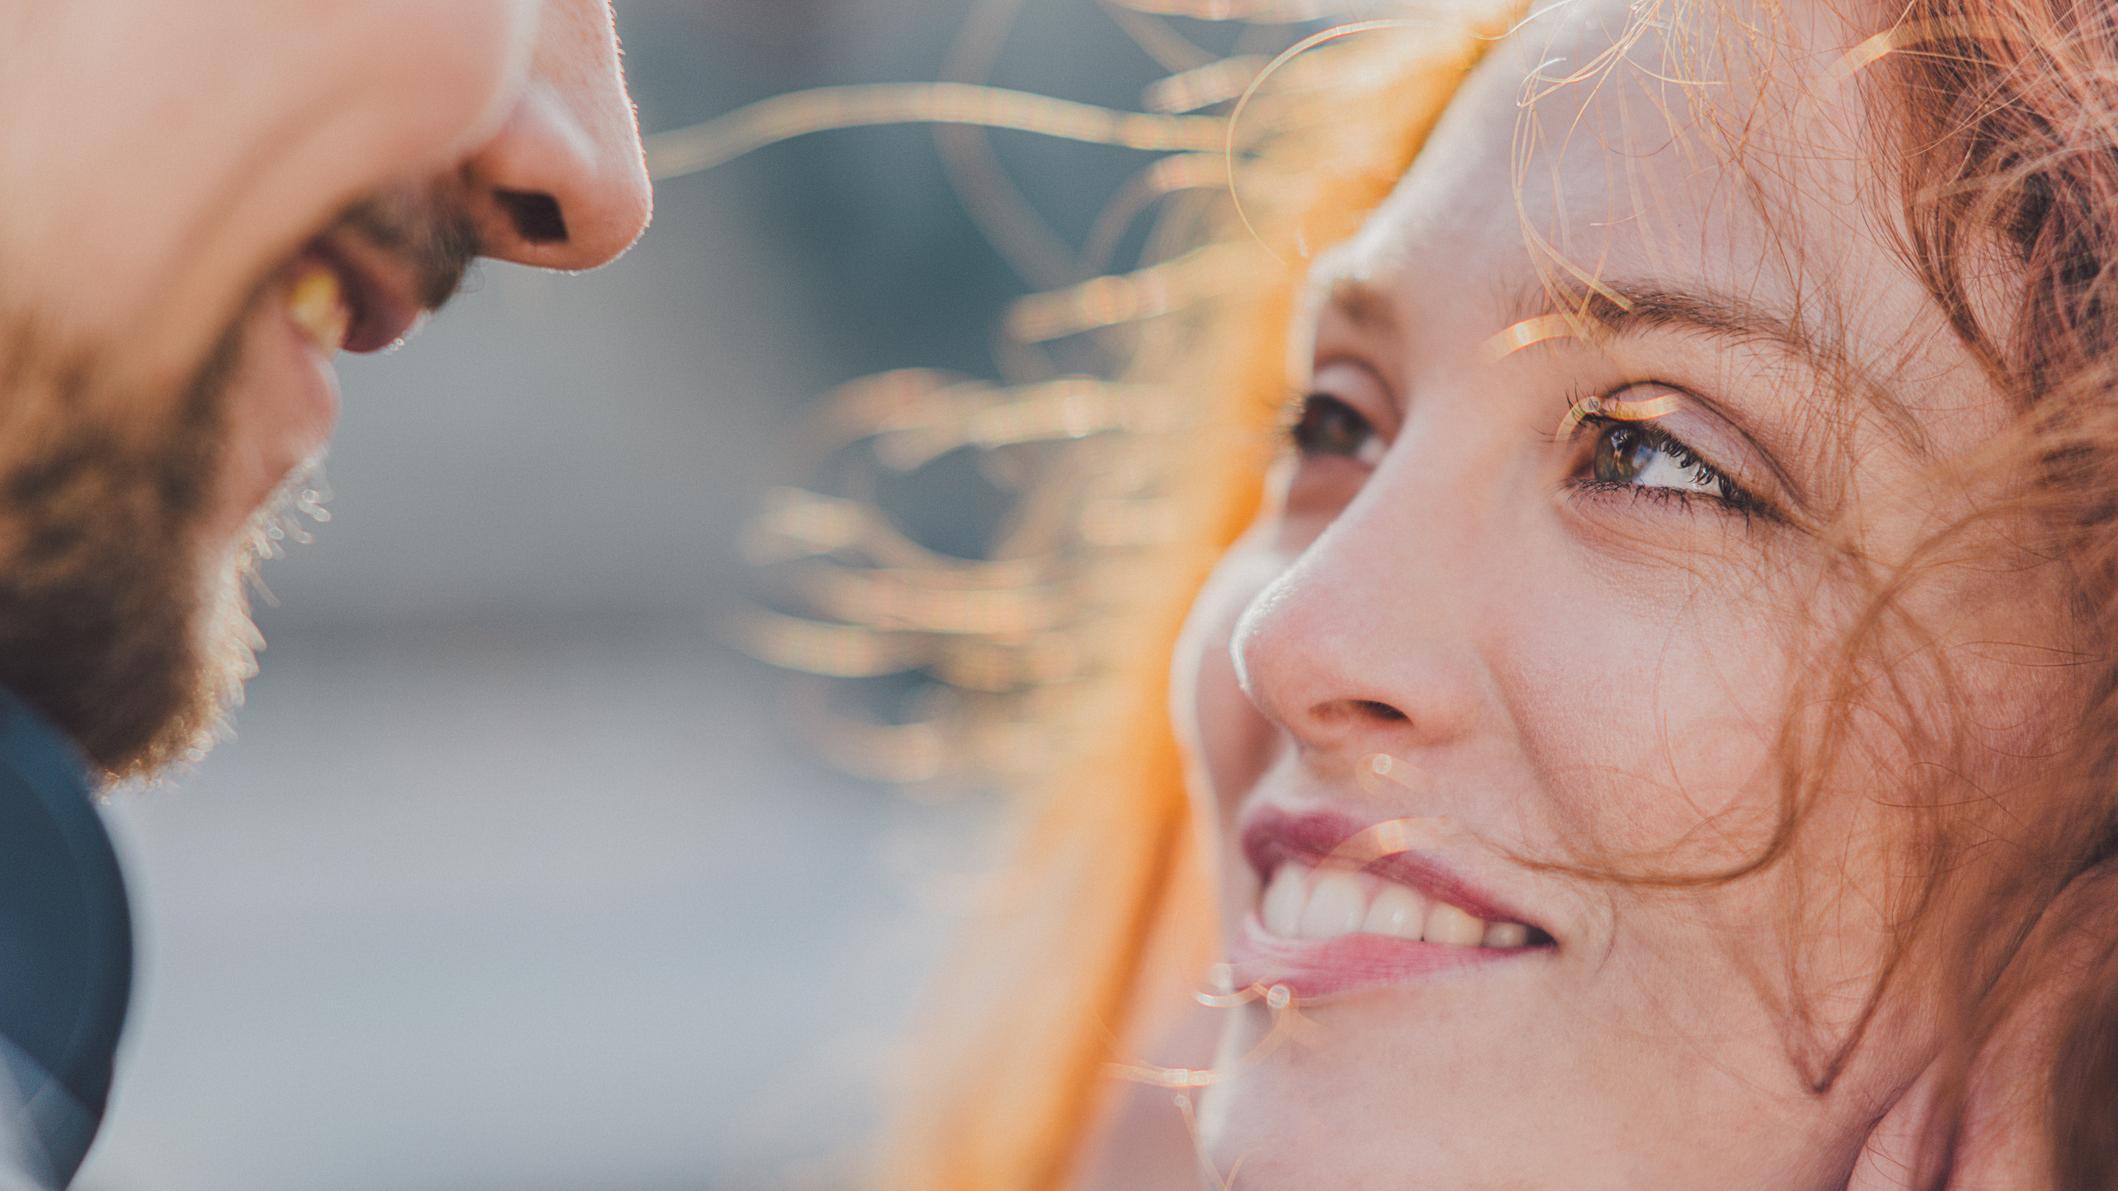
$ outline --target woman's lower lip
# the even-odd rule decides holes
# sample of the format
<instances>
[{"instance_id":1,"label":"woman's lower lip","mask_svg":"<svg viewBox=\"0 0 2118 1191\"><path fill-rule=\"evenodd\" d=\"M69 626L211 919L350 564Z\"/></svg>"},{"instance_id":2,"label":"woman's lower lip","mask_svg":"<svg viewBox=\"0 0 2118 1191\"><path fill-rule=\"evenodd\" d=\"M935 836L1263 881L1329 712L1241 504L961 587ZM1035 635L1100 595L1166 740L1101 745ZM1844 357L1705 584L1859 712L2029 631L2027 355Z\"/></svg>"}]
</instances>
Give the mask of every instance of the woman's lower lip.
<instances>
[{"instance_id":1,"label":"woman's lower lip","mask_svg":"<svg viewBox=\"0 0 2118 1191\"><path fill-rule=\"evenodd\" d=\"M1445 974L1483 968L1491 964L1528 961L1549 954L1551 947L1490 948L1439 944L1364 933L1319 940L1288 938L1270 934L1254 912L1239 926L1228 962L1236 988L1284 987L1298 1000L1312 1001L1372 989L1408 984Z\"/></svg>"}]
</instances>

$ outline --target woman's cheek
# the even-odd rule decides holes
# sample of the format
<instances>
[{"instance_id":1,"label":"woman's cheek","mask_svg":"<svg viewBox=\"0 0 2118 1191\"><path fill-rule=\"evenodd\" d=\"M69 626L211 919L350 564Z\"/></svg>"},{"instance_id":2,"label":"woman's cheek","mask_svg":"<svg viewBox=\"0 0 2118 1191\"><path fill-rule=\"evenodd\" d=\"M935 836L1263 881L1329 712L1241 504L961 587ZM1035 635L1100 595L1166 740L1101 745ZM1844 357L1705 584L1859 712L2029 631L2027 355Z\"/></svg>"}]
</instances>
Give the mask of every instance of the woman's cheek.
<instances>
[{"instance_id":1,"label":"woman's cheek","mask_svg":"<svg viewBox=\"0 0 2118 1191\"><path fill-rule=\"evenodd\" d=\"M1172 718L1189 767L1192 791L1202 818L1227 823L1275 753L1276 732L1241 689L1231 646L1237 623L1256 596L1284 569L1288 560L1263 545L1255 529L1226 554L1199 593L1177 643L1172 674Z\"/></svg>"},{"instance_id":2,"label":"woman's cheek","mask_svg":"<svg viewBox=\"0 0 2118 1191\"><path fill-rule=\"evenodd\" d=\"M1766 837L1777 800L1774 737L1785 699L1783 646L1777 634L1761 631L1752 611L1730 601L1695 597L1661 602L1611 592L1580 576L1552 575L1528 588L1566 594L1564 605L1524 607L1509 621L1506 647L1490 649L1521 746L1548 797L1560 840L1624 860L1653 856L1681 865L1720 863Z\"/></svg>"}]
</instances>

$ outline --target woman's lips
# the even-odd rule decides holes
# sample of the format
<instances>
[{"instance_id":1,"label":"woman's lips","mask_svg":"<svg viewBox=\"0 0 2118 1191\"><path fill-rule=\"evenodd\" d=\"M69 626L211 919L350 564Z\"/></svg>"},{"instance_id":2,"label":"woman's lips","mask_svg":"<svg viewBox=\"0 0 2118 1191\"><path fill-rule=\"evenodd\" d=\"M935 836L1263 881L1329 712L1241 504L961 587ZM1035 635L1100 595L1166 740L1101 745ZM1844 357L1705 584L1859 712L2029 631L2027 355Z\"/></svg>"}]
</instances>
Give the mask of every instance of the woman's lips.
<instances>
[{"instance_id":1,"label":"woman's lips","mask_svg":"<svg viewBox=\"0 0 2118 1191\"><path fill-rule=\"evenodd\" d=\"M1412 981L1442 973L1547 956L1557 948L1553 936L1442 865L1436 858L1412 852L1405 819L1366 825L1342 815L1261 810L1251 816L1243 835L1245 850L1260 877L1260 906L1239 927L1229 962L1238 987L1285 986L1294 996L1310 999Z\"/></svg>"},{"instance_id":2,"label":"woman's lips","mask_svg":"<svg viewBox=\"0 0 2118 1191\"><path fill-rule=\"evenodd\" d=\"M1540 928L1539 921L1459 873L1422 842L1422 836L1451 832L1436 829L1432 820L1401 818L1367 822L1342 813L1318 811L1298 812L1262 805L1246 816L1241 828L1242 849L1263 886L1282 862L1295 859L1316 867L1341 867L1363 871L1462 909L1480 919L1518 922Z\"/></svg>"},{"instance_id":3,"label":"woman's lips","mask_svg":"<svg viewBox=\"0 0 2118 1191\"><path fill-rule=\"evenodd\" d=\"M1359 932L1322 940L1280 937L1267 929L1258 915L1252 914L1239 927L1228 962L1236 987L1266 989L1282 985L1300 1001L1309 1002L1370 989L1404 984L1443 974L1550 955L1550 946L1527 946L1505 949L1432 943Z\"/></svg>"}]
</instances>

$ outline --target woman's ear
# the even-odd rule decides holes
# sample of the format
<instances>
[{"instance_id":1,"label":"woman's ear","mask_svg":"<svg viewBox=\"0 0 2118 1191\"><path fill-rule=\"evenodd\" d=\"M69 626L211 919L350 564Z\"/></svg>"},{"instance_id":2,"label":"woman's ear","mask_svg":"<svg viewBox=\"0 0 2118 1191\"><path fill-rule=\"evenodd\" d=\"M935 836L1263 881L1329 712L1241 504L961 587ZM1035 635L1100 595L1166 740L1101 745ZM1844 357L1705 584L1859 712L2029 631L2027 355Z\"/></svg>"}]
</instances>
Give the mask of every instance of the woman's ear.
<instances>
[{"instance_id":1,"label":"woman's ear","mask_svg":"<svg viewBox=\"0 0 2118 1191\"><path fill-rule=\"evenodd\" d=\"M2118 908L2118 862L2108 862L2074 880L2051 903L1997 986L2003 1016L1965 1067L1951 1063L1945 1038L1942 1053L1887 1110L1868 1136L1846 1191L2105 1191L2118 1185L2118 1121L2111 1109L2118 1088ZM1938 1114L1950 1111L1952 1102L1961 1103L1954 1155L1945 1166L1938 1162L1951 1132ZM1960 1082L1961 1098L1949 1093Z\"/></svg>"}]
</instances>

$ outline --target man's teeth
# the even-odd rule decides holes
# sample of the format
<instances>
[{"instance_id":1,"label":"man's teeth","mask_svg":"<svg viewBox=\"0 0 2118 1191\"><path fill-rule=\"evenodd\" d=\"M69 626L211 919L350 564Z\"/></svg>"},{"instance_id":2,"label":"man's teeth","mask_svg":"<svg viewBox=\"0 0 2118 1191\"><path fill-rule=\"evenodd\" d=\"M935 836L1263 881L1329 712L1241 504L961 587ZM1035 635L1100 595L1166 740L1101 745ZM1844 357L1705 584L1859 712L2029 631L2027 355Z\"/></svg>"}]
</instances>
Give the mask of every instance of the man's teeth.
<instances>
[{"instance_id":1,"label":"man's teeth","mask_svg":"<svg viewBox=\"0 0 2118 1191\"><path fill-rule=\"evenodd\" d=\"M311 260L300 264L288 283L285 301L290 318L327 354L342 350L351 326L351 313L341 280L336 270L324 263Z\"/></svg>"},{"instance_id":2,"label":"man's teeth","mask_svg":"<svg viewBox=\"0 0 2118 1191\"><path fill-rule=\"evenodd\" d=\"M1434 900L1406 887L1340 869L1317 870L1289 860L1277 868L1263 896L1260 914L1267 932L1282 937L1318 940L1363 933L1448 945L1511 949L1526 946L1530 930L1522 923L1483 920L1452 904Z\"/></svg>"}]
</instances>

